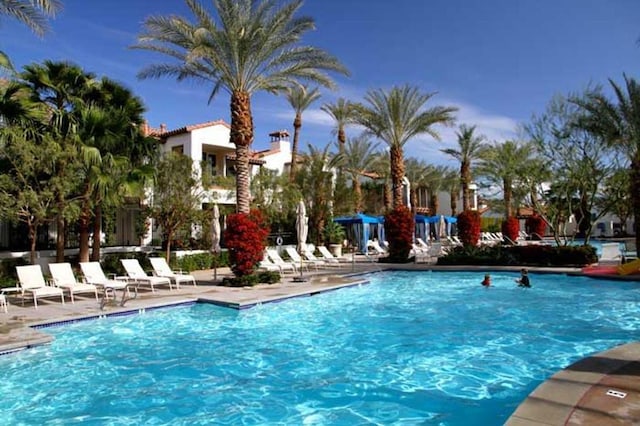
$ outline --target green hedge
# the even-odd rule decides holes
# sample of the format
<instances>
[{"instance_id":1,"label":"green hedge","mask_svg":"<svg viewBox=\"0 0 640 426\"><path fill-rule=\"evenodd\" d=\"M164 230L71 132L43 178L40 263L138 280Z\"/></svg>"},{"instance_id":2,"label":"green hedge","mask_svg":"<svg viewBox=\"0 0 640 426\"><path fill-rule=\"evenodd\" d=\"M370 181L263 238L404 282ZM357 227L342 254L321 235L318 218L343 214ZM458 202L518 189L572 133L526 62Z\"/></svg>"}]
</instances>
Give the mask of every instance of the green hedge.
<instances>
[{"instance_id":1,"label":"green hedge","mask_svg":"<svg viewBox=\"0 0 640 426\"><path fill-rule=\"evenodd\" d=\"M593 246L562 246L540 245L525 245L521 246L492 246L470 247L458 247L448 254L438 259L438 265L481 265L496 266L500 265L551 266L566 266L579 267L598 262L596 251Z\"/></svg>"}]
</instances>

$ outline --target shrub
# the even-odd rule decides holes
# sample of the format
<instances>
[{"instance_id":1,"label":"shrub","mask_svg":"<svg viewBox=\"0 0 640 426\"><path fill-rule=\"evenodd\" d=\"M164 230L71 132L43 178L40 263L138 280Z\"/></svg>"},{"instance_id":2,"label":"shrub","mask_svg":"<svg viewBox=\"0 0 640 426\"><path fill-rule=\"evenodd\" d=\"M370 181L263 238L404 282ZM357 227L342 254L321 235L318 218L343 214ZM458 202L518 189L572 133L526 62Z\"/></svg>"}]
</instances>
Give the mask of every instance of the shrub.
<instances>
[{"instance_id":1,"label":"shrub","mask_svg":"<svg viewBox=\"0 0 640 426\"><path fill-rule=\"evenodd\" d=\"M229 262L232 272L238 277L253 274L258 263L262 260L267 238L269 231L260 212L256 210L252 210L249 214L238 213L229 215L227 219L227 228L225 231L224 236L229 255Z\"/></svg>"},{"instance_id":2,"label":"shrub","mask_svg":"<svg viewBox=\"0 0 640 426\"><path fill-rule=\"evenodd\" d=\"M539 245L525 245L523 246L503 246L457 247L446 255L438 259L438 265L485 265L489 266L498 265L561 266L582 266L596 262L597 258L595 248L591 246L561 246Z\"/></svg>"},{"instance_id":3,"label":"shrub","mask_svg":"<svg viewBox=\"0 0 640 426\"><path fill-rule=\"evenodd\" d=\"M506 219L502 224L502 234L507 237L510 241L514 242L518 239L519 233L519 220L512 216Z\"/></svg>"},{"instance_id":4,"label":"shrub","mask_svg":"<svg viewBox=\"0 0 640 426\"><path fill-rule=\"evenodd\" d=\"M279 282L281 278L280 274L278 272L268 271L260 272L255 274L240 276L233 277L231 278L227 277L223 278L222 283L223 286L235 287L239 287L252 286L262 283L267 284L273 284Z\"/></svg>"},{"instance_id":5,"label":"shrub","mask_svg":"<svg viewBox=\"0 0 640 426\"><path fill-rule=\"evenodd\" d=\"M405 263L409 261L408 257L410 252L413 239L413 235L415 227L415 222L410 210L404 206L400 206L385 215L385 226L387 238L389 245L389 256L385 260L386 262L397 263Z\"/></svg>"},{"instance_id":6,"label":"shrub","mask_svg":"<svg viewBox=\"0 0 640 426\"><path fill-rule=\"evenodd\" d=\"M471 210L466 210L458 215L458 234L464 246L477 246L480 235L480 229L481 220L480 215L477 211Z\"/></svg>"},{"instance_id":7,"label":"shrub","mask_svg":"<svg viewBox=\"0 0 640 426\"><path fill-rule=\"evenodd\" d=\"M539 239L546 234L546 227L547 225L545 220L538 214L534 214L526 219L525 224L527 230L529 234L532 234L533 239Z\"/></svg>"}]
</instances>

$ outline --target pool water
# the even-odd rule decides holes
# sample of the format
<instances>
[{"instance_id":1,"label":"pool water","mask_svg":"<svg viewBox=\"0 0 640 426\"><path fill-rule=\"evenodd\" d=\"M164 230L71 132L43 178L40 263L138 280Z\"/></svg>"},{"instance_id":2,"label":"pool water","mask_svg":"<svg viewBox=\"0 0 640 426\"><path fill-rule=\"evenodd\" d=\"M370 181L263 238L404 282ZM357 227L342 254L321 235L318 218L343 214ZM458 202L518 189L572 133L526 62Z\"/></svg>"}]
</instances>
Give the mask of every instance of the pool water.
<instances>
[{"instance_id":1,"label":"pool water","mask_svg":"<svg viewBox=\"0 0 640 426\"><path fill-rule=\"evenodd\" d=\"M0 407L3 424L155 424L191 425L195 424L416 425L501 425L535 387L559 369L585 356L638 338L639 325L637 284L605 281L559 275L531 275L532 289L517 288L512 273L492 273L493 288L481 288L483 273L423 272L386 272L367 276L371 284L258 307L240 312L205 304L157 310L141 315L87 321L44 329L56 337L52 344L0 357Z\"/></svg>"}]
</instances>

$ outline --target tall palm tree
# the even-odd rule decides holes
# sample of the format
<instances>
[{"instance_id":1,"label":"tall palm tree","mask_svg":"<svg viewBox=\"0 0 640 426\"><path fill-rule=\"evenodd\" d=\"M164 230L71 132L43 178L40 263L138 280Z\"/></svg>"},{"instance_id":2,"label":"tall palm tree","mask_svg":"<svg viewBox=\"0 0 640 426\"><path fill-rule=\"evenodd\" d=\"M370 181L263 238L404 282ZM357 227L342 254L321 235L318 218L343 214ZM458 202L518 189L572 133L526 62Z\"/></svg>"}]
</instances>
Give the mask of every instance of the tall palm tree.
<instances>
[{"instance_id":1,"label":"tall palm tree","mask_svg":"<svg viewBox=\"0 0 640 426\"><path fill-rule=\"evenodd\" d=\"M415 87L407 85L401 87L396 86L387 92L381 89L369 91L364 98L368 105L359 105L356 120L367 129L369 133L379 138L389 145L391 175L394 207L403 205L402 196L403 191L402 180L405 174L404 165L403 147L410 139L423 134L427 134L438 140L440 135L432 127L437 124L450 125L454 119L453 114L457 108L436 106L428 109L424 109L425 103L434 96L434 93L423 94Z\"/></svg>"},{"instance_id":2,"label":"tall palm tree","mask_svg":"<svg viewBox=\"0 0 640 426\"><path fill-rule=\"evenodd\" d=\"M16 19L30 28L35 33L41 37L48 29L47 18L55 16L57 12L61 10L62 6L58 0L0 0L0 16L7 16ZM12 70L13 68L9 59L5 53L0 51L0 67Z\"/></svg>"},{"instance_id":3,"label":"tall palm tree","mask_svg":"<svg viewBox=\"0 0 640 426\"><path fill-rule=\"evenodd\" d=\"M319 99L321 95L318 88L314 88L310 90L304 85L295 84L286 91L285 94L287 100L295 112L295 116L293 124L294 130L294 134L292 150L290 174L289 178L292 183L295 179L295 175L297 166L297 156L299 145L299 140L300 130L302 126L302 113L314 102Z\"/></svg>"},{"instance_id":4,"label":"tall palm tree","mask_svg":"<svg viewBox=\"0 0 640 426\"><path fill-rule=\"evenodd\" d=\"M630 191L633 207L633 212L636 219L636 243L640 248L640 234L637 223L640 216L640 168L640 83L633 78L624 75L624 86L619 85L610 79L609 81L614 93L614 99L610 100L598 90L588 94L583 98L571 99L584 110L585 114L583 121L579 124L589 131L604 138L609 145L617 148L627 156L630 162Z\"/></svg>"},{"instance_id":5,"label":"tall palm tree","mask_svg":"<svg viewBox=\"0 0 640 426\"><path fill-rule=\"evenodd\" d=\"M354 104L343 98L339 98L333 103L326 103L322 105L321 110L327 113L335 122L335 127L333 133L337 136L338 146L341 153L344 149L347 139L345 128L348 125L354 123Z\"/></svg>"},{"instance_id":6,"label":"tall palm tree","mask_svg":"<svg viewBox=\"0 0 640 426\"><path fill-rule=\"evenodd\" d=\"M48 122L46 126L48 135L60 148L60 155L56 157L56 164L54 168L54 175L56 183L56 222L57 226L56 249L56 261L62 262L64 258L66 221L75 215L74 200L70 198L76 188L79 159L89 160L96 153L91 150L85 150L78 139L78 125L77 108L84 102L83 98L96 82L93 74L84 72L79 66L63 62L46 61L42 64L31 64L26 66L20 76L25 85L29 88L32 94L32 100L38 104L47 111Z\"/></svg>"},{"instance_id":7,"label":"tall palm tree","mask_svg":"<svg viewBox=\"0 0 640 426\"><path fill-rule=\"evenodd\" d=\"M346 172L350 175L355 199L354 204L355 212L361 212L363 208L361 181L366 172L370 172L376 159L375 152L377 144L372 143L370 139L363 135L358 137L348 139L344 151L342 166Z\"/></svg>"},{"instance_id":8,"label":"tall palm tree","mask_svg":"<svg viewBox=\"0 0 640 426\"><path fill-rule=\"evenodd\" d=\"M529 143L518 143L514 141L507 141L503 143L495 143L487 147L481 152L477 170L478 174L486 178L489 183L502 188L505 212L505 218L513 217L513 203L514 185L519 184L524 185L533 153L533 146Z\"/></svg>"},{"instance_id":9,"label":"tall palm tree","mask_svg":"<svg viewBox=\"0 0 640 426\"><path fill-rule=\"evenodd\" d=\"M478 136L474 134L477 126L469 126L462 124L456 133L458 145L458 149L450 148L440 150L444 153L452 157L460 162L460 182L462 187L463 199L463 211L470 209L470 194L469 185L472 180L471 169L473 161L477 158L484 145L485 136Z\"/></svg>"},{"instance_id":10,"label":"tall palm tree","mask_svg":"<svg viewBox=\"0 0 640 426\"><path fill-rule=\"evenodd\" d=\"M139 78L155 78L163 76L174 76L177 80L192 79L213 84L209 101L222 89L229 93L231 119L230 140L236 147L236 191L238 212L248 213L250 206L250 182L249 155L254 136L253 118L251 108L251 98L254 93L262 91L279 93L299 81L306 81L333 88L333 82L326 71L348 74L346 70L335 57L320 49L299 44L302 36L315 27L313 19L309 17L295 17L302 4L302 0L294 0L279 7L274 0L213 0L215 16L211 15L198 0L185 0L195 19L194 23L181 16L153 16L146 19L144 32L139 36L136 48L158 52L173 58L172 62L150 65L139 73Z\"/></svg>"}]
</instances>

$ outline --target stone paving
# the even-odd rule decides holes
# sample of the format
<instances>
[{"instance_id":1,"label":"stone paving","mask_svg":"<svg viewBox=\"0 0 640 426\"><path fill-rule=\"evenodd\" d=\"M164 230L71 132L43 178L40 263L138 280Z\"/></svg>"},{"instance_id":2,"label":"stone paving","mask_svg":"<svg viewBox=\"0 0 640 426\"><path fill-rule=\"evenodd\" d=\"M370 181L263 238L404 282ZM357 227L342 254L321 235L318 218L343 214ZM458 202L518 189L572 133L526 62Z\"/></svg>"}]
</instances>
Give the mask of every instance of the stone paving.
<instances>
[{"instance_id":1,"label":"stone paving","mask_svg":"<svg viewBox=\"0 0 640 426\"><path fill-rule=\"evenodd\" d=\"M296 297L307 297L319 293L362 283L364 278L359 274L387 269L420 270L509 270L518 271L518 267L448 267L425 264L386 265L360 259L356 262L342 264L337 268L303 273L304 282L294 282L298 275L285 275L280 283L241 288L219 286L221 278L231 274L226 267L214 271L210 270L193 272L199 286L181 285L180 290L156 289L155 293L141 288L138 298L127 301L124 307L108 304L103 311L93 296L76 295L74 305L67 296L64 306L56 299L39 299L37 310L30 299L23 301L14 294L8 294L8 313L0 312L0 354L50 342L53 338L45 332L33 327L44 324L105 315L188 302L202 301L242 309L262 303ZM640 342L620 346L586 358L558 372L532 392L507 421L508 426L559 425L624 425L640 424ZM579 274L579 270L571 268L529 268L530 272Z\"/></svg>"}]
</instances>

